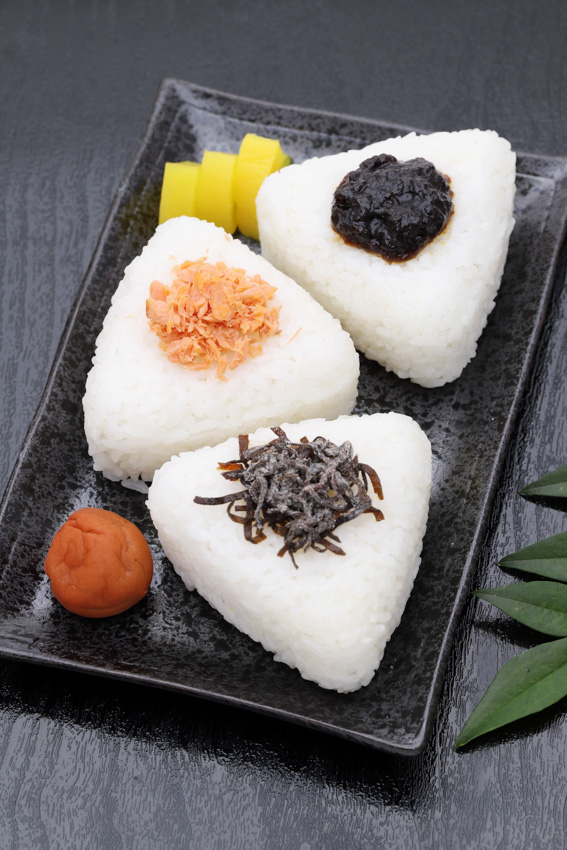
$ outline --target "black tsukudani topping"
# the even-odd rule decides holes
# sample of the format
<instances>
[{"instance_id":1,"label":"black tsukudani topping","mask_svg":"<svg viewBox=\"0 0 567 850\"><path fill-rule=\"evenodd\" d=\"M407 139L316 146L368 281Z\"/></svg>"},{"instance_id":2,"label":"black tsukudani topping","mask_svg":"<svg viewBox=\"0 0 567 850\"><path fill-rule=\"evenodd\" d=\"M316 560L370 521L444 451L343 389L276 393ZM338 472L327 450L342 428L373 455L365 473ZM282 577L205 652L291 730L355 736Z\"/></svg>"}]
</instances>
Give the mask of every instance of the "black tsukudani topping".
<instances>
[{"instance_id":1,"label":"black tsukudani topping","mask_svg":"<svg viewBox=\"0 0 567 850\"><path fill-rule=\"evenodd\" d=\"M422 158L401 162L391 155L381 154L363 161L359 168L347 174L335 191L331 215L332 228L349 244L380 255L389 262L400 262L413 258L444 229L453 211L452 194L449 179L435 169L433 164Z\"/></svg>"},{"instance_id":2,"label":"black tsukudani topping","mask_svg":"<svg viewBox=\"0 0 567 850\"><path fill-rule=\"evenodd\" d=\"M281 428L273 427L277 438L266 445L250 448L247 434L239 437L239 459L219 464L219 470L226 479L240 482L246 489L218 497L194 497L196 503L206 505L228 504L228 514L233 521L243 525L245 539L257 544L266 538L263 530L266 525L285 539L278 556L289 553L296 568L294 553L310 547L320 552L328 550L341 556L346 553L336 544L341 542L333 532L338 527L364 513L373 513L377 521L383 519L383 513L372 505L368 489L369 480L379 500L383 498L379 477L372 467L358 462L350 442L337 446L321 436L311 441L304 437L297 443L292 443Z\"/></svg>"}]
</instances>

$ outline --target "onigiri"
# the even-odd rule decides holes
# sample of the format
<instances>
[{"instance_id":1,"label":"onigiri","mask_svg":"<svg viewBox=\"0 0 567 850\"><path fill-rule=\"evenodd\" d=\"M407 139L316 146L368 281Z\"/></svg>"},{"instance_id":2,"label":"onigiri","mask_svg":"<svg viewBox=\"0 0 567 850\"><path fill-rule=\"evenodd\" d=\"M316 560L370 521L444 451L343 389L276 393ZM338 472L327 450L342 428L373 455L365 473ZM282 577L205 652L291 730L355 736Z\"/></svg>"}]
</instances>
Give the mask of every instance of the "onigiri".
<instances>
[{"instance_id":1,"label":"onigiri","mask_svg":"<svg viewBox=\"0 0 567 850\"><path fill-rule=\"evenodd\" d=\"M88 447L96 468L107 477L144 490L143 481L151 481L155 470L176 453L222 442L232 434L252 431L263 425L318 416L333 418L352 411L356 398L360 362L350 337L333 318L299 285L214 224L184 216L162 223L142 252L125 271L99 335L83 402ZM277 332L249 346L253 354L220 376L214 367L203 368L202 356L192 369L167 357L162 339L150 329L146 303L155 286L167 289L182 264L202 261L242 270L251 276L259 275L273 293L271 310L280 316Z\"/></svg>"},{"instance_id":2,"label":"onigiri","mask_svg":"<svg viewBox=\"0 0 567 850\"><path fill-rule=\"evenodd\" d=\"M394 413L343 417L333 421L318 419L280 426L288 440L298 442L322 437L339 447L347 440L360 463L372 467L380 479L383 499L372 493L373 510L340 525L332 539L332 548L319 551L310 547L295 553L295 560L282 551L282 534L264 527L264 538L253 544L243 531L243 524L227 517L226 504L229 495L241 485L229 480L242 444L234 437L214 447L206 447L174 457L155 473L147 503L165 553L189 590L195 589L231 624L258 642L278 660L298 670L302 677L328 689L349 693L369 683L379 665L387 642L400 620L418 570L427 517L431 480L431 447L425 434L411 417ZM251 453L275 439L272 430L260 429L248 438ZM218 471L220 463L228 470L226 477ZM340 547L343 554L333 552L333 546ZM376 521L379 510L384 518Z\"/></svg>"},{"instance_id":3,"label":"onigiri","mask_svg":"<svg viewBox=\"0 0 567 850\"><path fill-rule=\"evenodd\" d=\"M485 326L501 280L513 223L513 208L515 189L515 156L508 142L492 131L468 130L420 135L413 133L347 152L313 159L288 167L265 179L256 199L262 254L271 262L306 288L348 331L358 349L390 371L426 387L437 387L457 378L476 352L477 342ZM442 231L413 258L396 263L349 243L331 226L331 210L335 192L345 177L371 157L387 154L402 162L423 157L449 180L453 203L453 213Z\"/></svg>"}]
</instances>

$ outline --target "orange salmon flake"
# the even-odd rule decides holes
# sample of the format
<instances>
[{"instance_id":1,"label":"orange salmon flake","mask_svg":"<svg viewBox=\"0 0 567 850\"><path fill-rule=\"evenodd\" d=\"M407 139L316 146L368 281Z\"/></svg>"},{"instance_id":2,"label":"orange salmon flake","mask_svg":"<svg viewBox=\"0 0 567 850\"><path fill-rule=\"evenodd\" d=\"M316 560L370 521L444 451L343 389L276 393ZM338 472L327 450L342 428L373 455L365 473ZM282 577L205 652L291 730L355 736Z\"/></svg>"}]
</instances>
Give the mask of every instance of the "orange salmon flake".
<instances>
[{"instance_id":1,"label":"orange salmon flake","mask_svg":"<svg viewBox=\"0 0 567 850\"><path fill-rule=\"evenodd\" d=\"M216 377L226 381L225 369L235 369L248 357L255 357L262 353L261 340L279 333L279 307L268 307L268 303L276 291L276 287L271 286L258 275L249 277L243 269L231 268L221 261L211 265L202 258L194 262L186 261L174 269L175 277L170 287L154 279L150 286L150 296L146 302L146 313L152 331L156 333L169 360L195 370L208 369L213 363L217 365Z\"/></svg>"}]
</instances>

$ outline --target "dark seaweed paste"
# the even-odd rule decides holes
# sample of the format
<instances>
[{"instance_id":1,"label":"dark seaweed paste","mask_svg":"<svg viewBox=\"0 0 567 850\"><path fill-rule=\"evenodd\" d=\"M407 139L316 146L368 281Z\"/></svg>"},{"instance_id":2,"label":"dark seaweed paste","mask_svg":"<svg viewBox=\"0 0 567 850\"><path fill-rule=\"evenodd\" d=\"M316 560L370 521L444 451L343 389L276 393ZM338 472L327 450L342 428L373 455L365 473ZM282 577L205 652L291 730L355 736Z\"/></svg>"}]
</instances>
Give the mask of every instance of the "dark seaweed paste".
<instances>
[{"instance_id":1,"label":"dark seaweed paste","mask_svg":"<svg viewBox=\"0 0 567 850\"><path fill-rule=\"evenodd\" d=\"M332 228L349 244L379 255L389 262L402 262L413 258L444 229L453 211L452 194L449 179L435 169L433 164L420 157L400 163L393 155L381 154L363 161L359 168L347 174L335 191L331 215Z\"/></svg>"},{"instance_id":2,"label":"dark seaweed paste","mask_svg":"<svg viewBox=\"0 0 567 850\"><path fill-rule=\"evenodd\" d=\"M379 499L383 498L379 477L373 468L358 461L348 440L339 446L320 436L311 441L304 437L297 443L291 442L281 428L273 427L276 439L262 446L250 448L248 435L239 436L239 459L218 465L224 479L239 482L244 488L225 496L193 498L196 503L206 505L227 504L228 514L233 521L242 524L246 540L258 544L267 538L263 530L266 526L284 538L284 544L277 554L281 557L288 551L296 568L294 553L310 547L320 552L328 550L339 555L346 554L337 544L341 540L333 533L339 526L365 513L373 513L377 521L383 519L383 513L373 506L368 491L369 481Z\"/></svg>"}]
</instances>

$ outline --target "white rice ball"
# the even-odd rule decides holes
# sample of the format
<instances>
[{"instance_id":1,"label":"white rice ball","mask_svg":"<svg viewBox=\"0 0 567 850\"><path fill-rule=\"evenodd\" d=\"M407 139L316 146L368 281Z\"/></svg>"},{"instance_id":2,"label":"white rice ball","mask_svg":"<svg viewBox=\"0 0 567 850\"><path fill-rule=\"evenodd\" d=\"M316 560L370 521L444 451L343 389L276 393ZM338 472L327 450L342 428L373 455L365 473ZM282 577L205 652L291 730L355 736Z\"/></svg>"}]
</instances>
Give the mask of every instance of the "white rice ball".
<instances>
[{"instance_id":1,"label":"white rice ball","mask_svg":"<svg viewBox=\"0 0 567 850\"><path fill-rule=\"evenodd\" d=\"M147 503L165 553L189 590L195 589L230 622L307 679L340 692L351 692L370 682L382 658L387 641L398 624L417 573L427 517L431 478L431 451L428 439L413 419L398 413L346 416L333 421L315 420L281 426L292 442L323 435L337 445L349 439L360 462L373 466L380 478L385 496L381 502L373 495L373 503L383 511L385 519L377 522L372 514L363 514L337 530L345 556L311 550L296 553L297 570L289 555L277 557L284 540L268 529L265 541L254 545L244 539L242 526L230 521L224 505L210 506L193 503L194 496L213 497L235 492L241 484L225 480L217 469L218 463L239 459L238 442L235 437L213 448L204 448L175 457L156 472ZM263 429L250 436L250 446L261 445L275 438L271 431Z\"/></svg>"},{"instance_id":2,"label":"white rice ball","mask_svg":"<svg viewBox=\"0 0 567 850\"><path fill-rule=\"evenodd\" d=\"M492 309L504 267L509 238L514 223L515 157L508 142L492 131L469 130L452 133L443 132L419 137L414 133L344 153L317 158L281 170L265 180L256 199L263 256L307 289L350 333L357 348L392 372L427 387L440 386L457 378L476 352L476 345ZM403 161L422 156L450 179L455 210L444 230L412 260L390 264L379 256L345 243L331 226L331 210L334 192L344 177L367 158L386 152Z\"/></svg>"},{"instance_id":3,"label":"white rice ball","mask_svg":"<svg viewBox=\"0 0 567 850\"><path fill-rule=\"evenodd\" d=\"M206 445L213 445L236 433L252 431L261 426L319 416L332 418L352 411L356 398L360 362L348 333L305 290L214 224L182 216L162 224L139 256L129 265L116 292L98 340L84 398L85 430L95 469L114 480L121 480L128 486L140 486L139 478L150 481L155 470L176 453ZM280 307L280 334L262 341L263 354L245 361L234 370L227 370L227 382L217 379L215 366L205 371L195 371L169 361L156 334L150 331L145 310L151 282L156 279L168 285L174 277L173 269L184 261L202 259L245 269L249 275L258 275L278 289L270 303Z\"/></svg>"}]
</instances>

